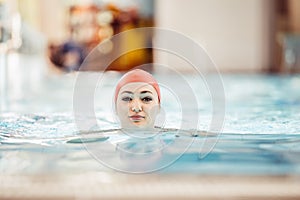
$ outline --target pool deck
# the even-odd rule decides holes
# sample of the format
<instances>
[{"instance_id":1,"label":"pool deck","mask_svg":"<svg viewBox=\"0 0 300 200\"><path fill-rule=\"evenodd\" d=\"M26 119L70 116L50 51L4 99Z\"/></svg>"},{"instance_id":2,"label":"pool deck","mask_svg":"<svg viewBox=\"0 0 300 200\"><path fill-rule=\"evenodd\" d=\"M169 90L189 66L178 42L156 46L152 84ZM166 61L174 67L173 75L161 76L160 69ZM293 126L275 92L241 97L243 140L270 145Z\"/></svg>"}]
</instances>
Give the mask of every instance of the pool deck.
<instances>
[{"instance_id":1,"label":"pool deck","mask_svg":"<svg viewBox=\"0 0 300 200\"><path fill-rule=\"evenodd\" d=\"M91 173L87 173L64 175L51 174L45 175L0 175L0 199L122 199L198 199L300 199L300 176L244 176L210 175L198 175L184 174L180 175L166 174L155 174L133 175L118 173L95 172Z\"/></svg>"}]
</instances>

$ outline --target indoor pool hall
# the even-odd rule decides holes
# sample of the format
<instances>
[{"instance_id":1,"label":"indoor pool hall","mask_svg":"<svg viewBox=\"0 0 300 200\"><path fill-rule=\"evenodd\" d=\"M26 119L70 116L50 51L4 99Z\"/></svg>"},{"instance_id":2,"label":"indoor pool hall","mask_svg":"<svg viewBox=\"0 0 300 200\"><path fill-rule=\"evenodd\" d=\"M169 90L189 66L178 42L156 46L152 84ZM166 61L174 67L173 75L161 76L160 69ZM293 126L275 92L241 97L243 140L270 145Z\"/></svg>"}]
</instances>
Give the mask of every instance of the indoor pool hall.
<instances>
[{"instance_id":1,"label":"indoor pool hall","mask_svg":"<svg viewBox=\"0 0 300 200\"><path fill-rule=\"evenodd\" d=\"M201 199L300 199L300 13L300 1L294 0L192 0L188 1L174 0L22 0L0 0L0 199Z\"/></svg>"}]
</instances>

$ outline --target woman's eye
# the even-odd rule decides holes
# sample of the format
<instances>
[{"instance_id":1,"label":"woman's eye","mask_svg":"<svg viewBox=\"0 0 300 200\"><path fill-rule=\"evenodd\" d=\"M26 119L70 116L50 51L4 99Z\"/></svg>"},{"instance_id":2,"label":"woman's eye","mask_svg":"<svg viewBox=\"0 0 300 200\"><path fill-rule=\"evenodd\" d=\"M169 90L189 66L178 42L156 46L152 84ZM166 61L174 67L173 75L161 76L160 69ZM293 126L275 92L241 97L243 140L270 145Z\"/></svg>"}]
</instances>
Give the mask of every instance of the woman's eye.
<instances>
[{"instance_id":1,"label":"woman's eye","mask_svg":"<svg viewBox=\"0 0 300 200\"><path fill-rule=\"evenodd\" d=\"M122 101L126 101L127 102L132 101L132 98L130 97L124 97L123 96Z\"/></svg>"},{"instance_id":2,"label":"woman's eye","mask_svg":"<svg viewBox=\"0 0 300 200\"><path fill-rule=\"evenodd\" d=\"M143 103L144 102L148 102L152 101L152 98L150 97L146 97L142 98Z\"/></svg>"}]
</instances>

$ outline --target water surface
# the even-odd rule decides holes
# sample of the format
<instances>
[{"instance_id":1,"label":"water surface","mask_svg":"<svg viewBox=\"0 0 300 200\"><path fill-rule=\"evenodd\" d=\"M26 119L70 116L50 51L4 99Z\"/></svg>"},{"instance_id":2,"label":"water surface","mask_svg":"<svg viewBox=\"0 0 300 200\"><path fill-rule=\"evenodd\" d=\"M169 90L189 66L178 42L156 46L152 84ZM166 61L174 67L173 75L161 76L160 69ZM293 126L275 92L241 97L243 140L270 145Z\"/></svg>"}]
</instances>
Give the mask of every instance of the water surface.
<instances>
[{"instance_id":1,"label":"water surface","mask_svg":"<svg viewBox=\"0 0 300 200\"><path fill-rule=\"evenodd\" d=\"M107 80L117 80L120 76L112 74L95 92L95 110L99 131L95 130L90 133L82 133L77 128L72 109L72 97L75 79L75 75L67 75L60 77L49 77L40 85L38 91L26 87L23 95L16 97L9 97L11 102L6 112L1 113L0 120L0 172L7 174L70 173L89 171L114 171L113 162L121 162L124 170L142 169L144 160L135 158L136 153L160 152L160 155L148 163L154 169L160 169L158 173L226 174L275 175L300 174L300 91L300 76L242 75L223 75L226 98L226 112L223 130L215 136L207 137L203 136L193 137L191 135L174 131L166 131L155 137L140 139L133 138L122 132L115 133L119 127L111 110L111 103L114 81ZM198 108L190 108L193 114L199 117L198 129L208 131L211 118L211 102L209 94L204 85L199 84L191 78L190 83L199 101ZM182 119L180 108L176 102L171 101L172 97L166 91L162 104L165 114L164 128L180 128ZM95 155L91 149L101 149L101 155ZM106 145L110 146L105 149Z\"/></svg>"}]
</instances>

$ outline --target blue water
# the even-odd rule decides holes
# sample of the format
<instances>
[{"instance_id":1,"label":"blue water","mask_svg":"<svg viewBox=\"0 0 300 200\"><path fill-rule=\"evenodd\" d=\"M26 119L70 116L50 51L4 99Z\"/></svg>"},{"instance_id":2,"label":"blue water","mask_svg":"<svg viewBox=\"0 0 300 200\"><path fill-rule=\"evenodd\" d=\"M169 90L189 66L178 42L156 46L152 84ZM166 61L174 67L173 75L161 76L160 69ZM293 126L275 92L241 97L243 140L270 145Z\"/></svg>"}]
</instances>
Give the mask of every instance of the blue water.
<instances>
[{"instance_id":1,"label":"blue water","mask_svg":"<svg viewBox=\"0 0 300 200\"><path fill-rule=\"evenodd\" d=\"M191 132L183 132L174 130L160 132L151 136L147 133L141 133L145 137L140 138L140 133L131 135L117 130L119 127L110 111L111 96L114 83L107 81L95 96L96 101L95 110L98 123L98 127L89 132L82 133L77 128L73 114L72 105L72 95L76 75L66 75L59 77L49 77L40 85L38 90L25 89L24 95L18 98L11 97L8 111L1 114L0 119L0 173L9 174L72 173L90 171L105 171L114 172L118 171L134 173L153 172L164 173L223 174L269 175L289 175L300 174L300 76L244 75L222 75L226 98L226 114L223 128L221 132L210 136L200 135L196 137L191 136ZM209 92L205 91L205 86L199 86L196 81L191 78L191 84L200 103L194 111L195 115L199 114L199 130L209 130L209 125L211 118L211 104ZM162 103L165 113L165 118L164 128L180 128L180 107L173 101L167 101L172 98L166 94ZM117 80L119 76L114 74L106 80Z\"/></svg>"}]
</instances>

